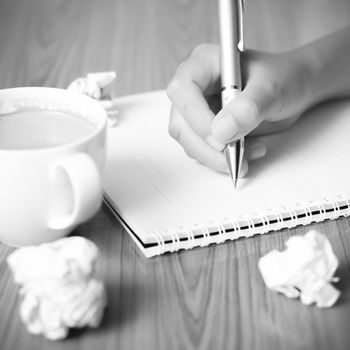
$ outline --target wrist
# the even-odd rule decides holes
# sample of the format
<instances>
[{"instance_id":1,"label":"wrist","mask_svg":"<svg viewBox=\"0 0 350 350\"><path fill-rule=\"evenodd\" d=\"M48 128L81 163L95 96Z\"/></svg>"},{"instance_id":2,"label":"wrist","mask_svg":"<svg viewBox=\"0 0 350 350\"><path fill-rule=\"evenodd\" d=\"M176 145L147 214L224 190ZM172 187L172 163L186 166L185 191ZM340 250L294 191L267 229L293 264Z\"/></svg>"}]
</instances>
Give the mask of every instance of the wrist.
<instances>
[{"instance_id":1,"label":"wrist","mask_svg":"<svg viewBox=\"0 0 350 350\"><path fill-rule=\"evenodd\" d=\"M326 100L345 97L349 97L350 85L350 68L349 64L350 52L350 26L336 32L332 33L311 43L304 46L297 50L308 73L307 75L309 80L308 89L311 99L312 105Z\"/></svg>"}]
</instances>

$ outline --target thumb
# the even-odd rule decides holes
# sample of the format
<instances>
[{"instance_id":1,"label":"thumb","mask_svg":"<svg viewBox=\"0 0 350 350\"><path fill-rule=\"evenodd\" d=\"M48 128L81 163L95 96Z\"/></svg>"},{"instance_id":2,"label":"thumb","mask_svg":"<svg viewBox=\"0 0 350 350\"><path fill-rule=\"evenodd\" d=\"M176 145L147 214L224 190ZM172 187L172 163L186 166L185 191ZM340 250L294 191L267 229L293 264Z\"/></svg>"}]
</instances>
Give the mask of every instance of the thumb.
<instances>
[{"instance_id":1,"label":"thumb","mask_svg":"<svg viewBox=\"0 0 350 350\"><path fill-rule=\"evenodd\" d=\"M275 107L279 103L277 95L273 93L272 89L266 89L265 86L248 84L239 96L228 104L224 106L214 119L211 126L211 132L213 137L217 142L226 144L227 143L245 136L258 126Z\"/></svg>"}]
</instances>

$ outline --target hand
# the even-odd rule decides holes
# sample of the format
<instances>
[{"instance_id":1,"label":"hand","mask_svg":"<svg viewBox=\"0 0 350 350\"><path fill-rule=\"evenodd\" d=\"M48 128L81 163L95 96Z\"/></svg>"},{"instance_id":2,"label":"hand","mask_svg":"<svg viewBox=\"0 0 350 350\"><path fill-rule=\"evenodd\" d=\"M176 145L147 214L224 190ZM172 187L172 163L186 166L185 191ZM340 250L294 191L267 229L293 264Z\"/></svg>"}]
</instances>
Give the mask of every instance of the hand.
<instances>
[{"instance_id":1,"label":"hand","mask_svg":"<svg viewBox=\"0 0 350 350\"><path fill-rule=\"evenodd\" d=\"M220 110L220 66L219 49L216 45L202 44L195 49L187 60L180 65L168 87L167 92L172 104L169 126L169 134L182 145L187 155L216 170L227 173L227 166L225 157L222 151L227 143L248 135L258 135L282 131L296 122L300 115L311 103L311 94L310 74L301 50L279 54L273 54L251 51L244 52L242 59L242 72L244 89L240 96ZM247 161L263 157L266 152L266 146L252 138L248 137L246 143L246 151L241 176L244 176L248 169Z\"/></svg>"}]
</instances>

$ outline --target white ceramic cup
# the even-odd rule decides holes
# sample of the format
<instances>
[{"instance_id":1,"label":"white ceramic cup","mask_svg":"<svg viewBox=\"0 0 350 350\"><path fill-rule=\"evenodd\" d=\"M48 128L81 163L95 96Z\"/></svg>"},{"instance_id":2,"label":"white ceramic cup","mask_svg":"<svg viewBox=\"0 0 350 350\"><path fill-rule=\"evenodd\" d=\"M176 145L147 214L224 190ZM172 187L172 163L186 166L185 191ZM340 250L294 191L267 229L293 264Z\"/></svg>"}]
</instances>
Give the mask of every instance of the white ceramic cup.
<instances>
[{"instance_id":1,"label":"white ceramic cup","mask_svg":"<svg viewBox=\"0 0 350 350\"><path fill-rule=\"evenodd\" d=\"M35 149L10 149L0 148L0 241L6 244L14 246L32 245L61 238L71 232L76 226L92 217L100 207L102 198L101 178L106 156L106 140L107 116L105 111L98 102L88 97L61 89L38 87L24 87L0 90L0 106L9 103L20 110L24 108L39 109L57 111L82 118L92 124L92 130L83 137L77 139L64 144ZM11 119L11 112L7 117Z\"/></svg>"}]
</instances>

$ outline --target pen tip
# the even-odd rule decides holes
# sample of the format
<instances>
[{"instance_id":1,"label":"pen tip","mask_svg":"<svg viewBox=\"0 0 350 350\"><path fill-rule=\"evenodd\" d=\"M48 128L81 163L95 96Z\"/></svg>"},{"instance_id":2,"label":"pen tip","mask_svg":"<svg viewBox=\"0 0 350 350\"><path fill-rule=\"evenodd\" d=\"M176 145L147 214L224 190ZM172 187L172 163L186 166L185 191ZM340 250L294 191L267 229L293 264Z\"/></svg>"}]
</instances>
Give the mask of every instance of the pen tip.
<instances>
[{"instance_id":1,"label":"pen tip","mask_svg":"<svg viewBox=\"0 0 350 350\"><path fill-rule=\"evenodd\" d=\"M238 183L237 179L232 179L233 185L236 190L237 187L237 181Z\"/></svg>"}]
</instances>

